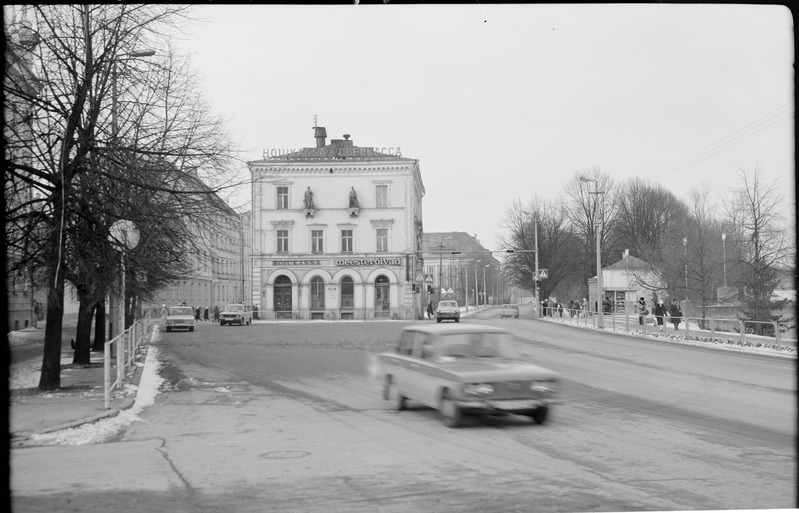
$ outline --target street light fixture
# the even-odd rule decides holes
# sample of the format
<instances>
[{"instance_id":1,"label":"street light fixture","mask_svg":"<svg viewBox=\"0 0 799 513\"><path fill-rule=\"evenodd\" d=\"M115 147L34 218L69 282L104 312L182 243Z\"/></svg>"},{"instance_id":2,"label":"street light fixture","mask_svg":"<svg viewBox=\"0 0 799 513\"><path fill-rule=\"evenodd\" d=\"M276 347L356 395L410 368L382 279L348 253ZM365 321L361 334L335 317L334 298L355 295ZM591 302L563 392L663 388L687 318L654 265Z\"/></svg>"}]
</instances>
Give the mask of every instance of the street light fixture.
<instances>
[{"instance_id":1,"label":"street light fixture","mask_svg":"<svg viewBox=\"0 0 799 513\"><path fill-rule=\"evenodd\" d=\"M601 259L601 227L600 220L596 220L598 208L596 208L593 213L594 217L594 223L596 227L596 247L597 297L596 301L597 321L597 326L601 328L604 327L604 315L602 310L603 292L603 285ZM597 195L604 194L604 191L599 191L598 186L598 180L585 177L578 177L581 182L593 182L596 189L588 194Z\"/></svg>"},{"instance_id":2,"label":"street light fixture","mask_svg":"<svg viewBox=\"0 0 799 513\"><path fill-rule=\"evenodd\" d=\"M725 289L727 286L727 279L726 256L726 238L727 234L723 232L721 235L722 235L723 250L723 266L724 284ZM726 295L726 290L725 293Z\"/></svg>"},{"instance_id":3,"label":"street light fixture","mask_svg":"<svg viewBox=\"0 0 799 513\"><path fill-rule=\"evenodd\" d=\"M483 268L483 305L487 305L487 296L486 277L486 268L490 268L490 264L486 264Z\"/></svg>"},{"instance_id":4,"label":"street light fixture","mask_svg":"<svg viewBox=\"0 0 799 513\"><path fill-rule=\"evenodd\" d=\"M128 220L118 220L109 228L109 240L116 249L120 251L121 278L119 308L120 312L119 318L118 333L123 334L125 330L125 313L126 309L125 300L125 252L134 249L138 244L140 237L139 232L134 223Z\"/></svg>"},{"instance_id":5,"label":"street light fixture","mask_svg":"<svg viewBox=\"0 0 799 513\"><path fill-rule=\"evenodd\" d=\"M479 286L477 270L478 265L483 261L481 260L476 260L475 265L474 275L475 277L475 303L476 309L480 310L479 309Z\"/></svg>"}]
</instances>

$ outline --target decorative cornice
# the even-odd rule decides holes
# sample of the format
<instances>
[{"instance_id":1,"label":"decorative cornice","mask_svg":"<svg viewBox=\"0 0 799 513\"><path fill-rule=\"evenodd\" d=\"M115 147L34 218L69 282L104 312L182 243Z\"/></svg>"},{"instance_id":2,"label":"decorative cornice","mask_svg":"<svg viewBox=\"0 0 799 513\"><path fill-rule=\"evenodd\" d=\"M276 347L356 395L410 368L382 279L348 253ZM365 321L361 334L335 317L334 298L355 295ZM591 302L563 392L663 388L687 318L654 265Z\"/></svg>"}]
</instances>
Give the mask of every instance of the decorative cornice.
<instances>
[{"instance_id":1,"label":"decorative cornice","mask_svg":"<svg viewBox=\"0 0 799 513\"><path fill-rule=\"evenodd\" d=\"M274 220L276 221L271 221L272 226L273 224L273 229L291 229L294 223L294 220Z\"/></svg>"},{"instance_id":2,"label":"decorative cornice","mask_svg":"<svg viewBox=\"0 0 799 513\"><path fill-rule=\"evenodd\" d=\"M374 229L378 229L389 228L393 225L394 221L393 219L380 219L374 220L374 219L370 221Z\"/></svg>"}]
</instances>

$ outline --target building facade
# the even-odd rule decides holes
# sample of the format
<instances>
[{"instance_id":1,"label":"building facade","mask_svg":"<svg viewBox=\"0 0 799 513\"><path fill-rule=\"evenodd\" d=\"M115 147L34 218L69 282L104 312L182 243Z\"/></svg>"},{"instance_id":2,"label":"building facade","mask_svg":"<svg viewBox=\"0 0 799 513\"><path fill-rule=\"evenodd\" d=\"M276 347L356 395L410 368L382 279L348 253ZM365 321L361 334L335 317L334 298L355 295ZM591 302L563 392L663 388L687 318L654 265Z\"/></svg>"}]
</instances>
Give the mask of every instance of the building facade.
<instances>
[{"instance_id":1,"label":"building facade","mask_svg":"<svg viewBox=\"0 0 799 513\"><path fill-rule=\"evenodd\" d=\"M648 263L626 253L622 259L602 269L603 288L602 286L603 298L609 299L614 311L619 313L626 312L635 313L636 304L639 298L644 297L649 310L653 311L655 301L660 300L666 300L667 284L662 278L662 272ZM588 280L589 296L588 301L592 311L596 311L597 292L596 275Z\"/></svg>"},{"instance_id":2,"label":"building facade","mask_svg":"<svg viewBox=\"0 0 799 513\"><path fill-rule=\"evenodd\" d=\"M261 319L418 319L421 302L413 291L413 277L421 267L422 201L424 189L418 160L402 157L400 147L378 148L355 146L348 134L327 144L325 127L314 127L315 146L295 150L266 152L263 159L248 163L252 179L252 302Z\"/></svg>"}]
</instances>

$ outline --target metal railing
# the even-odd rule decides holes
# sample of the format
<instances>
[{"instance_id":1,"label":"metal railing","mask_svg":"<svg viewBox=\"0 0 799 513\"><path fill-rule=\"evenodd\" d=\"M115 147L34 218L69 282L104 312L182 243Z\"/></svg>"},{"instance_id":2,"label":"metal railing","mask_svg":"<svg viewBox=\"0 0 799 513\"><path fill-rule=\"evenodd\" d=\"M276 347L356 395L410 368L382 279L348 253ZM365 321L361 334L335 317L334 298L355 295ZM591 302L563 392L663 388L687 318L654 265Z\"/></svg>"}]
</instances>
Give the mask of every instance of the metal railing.
<instances>
[{"instance_id":1,"label":"metal railing","mask_svg":"<svg viewBox=\"0 0 799 513\"><path fill-rule=\"evenodd\" d=\"M616 331L623 331L643 336L661 333L665 334L676 333L686 338L693 337L736 342L740 345L763 343L773 343L780 349L784 346L797 348L797 340L784 337L778 321L758 321L742 319L736 319L681 317L679 323L675 326L671 317L664 315L662 327L658 325L656 317L651 313L645 316L642 323L638 314L629 313L604 313L604 328ZM596 311L561 309L553 309L545 318L578 325L598 327Z\"/></svg>"},{"instance_id":2,"label":"metal railing","mask_svg":"<svg viewBox=\"0 0 799 513\"><path fill-rule=\"evenodd\" d=\"M144 342L150 326L149 316L139 320L119 335L104 344L104 403L106 409L110 408L111 394L113 390L121 386L128 370L133 368L138 349ZM112 383L112 369L115 365L116 369L116 377Z\"/></svg>"}]
</instances>

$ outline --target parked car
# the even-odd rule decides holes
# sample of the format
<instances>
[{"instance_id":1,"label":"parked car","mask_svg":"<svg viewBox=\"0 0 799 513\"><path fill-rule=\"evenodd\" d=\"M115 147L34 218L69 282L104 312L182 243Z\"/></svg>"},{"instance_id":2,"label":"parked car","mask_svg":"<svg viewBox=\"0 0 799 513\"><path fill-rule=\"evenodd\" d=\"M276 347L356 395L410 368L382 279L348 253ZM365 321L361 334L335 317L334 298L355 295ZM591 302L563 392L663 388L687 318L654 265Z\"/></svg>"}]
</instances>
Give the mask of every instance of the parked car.
<instances>
[{"instance_id":1,"label":"parked car","mask_svg":"<svg viewBox=\"0 0 799 513\"><path fill-rule=\"evenodd\" d=\"M451 300L443 300L439 302L435 313L437 322L440 323L442 320L447 319L453 320L457 323L460 319L460 310L457 301Z\"/></svg>"},{"instance_id":2,"label":"parked car","mask_svg":"<svg viewBox=\"0 0 799 513\"><path fill-rule=\"evenodd\" d=\"M403 410L407 400L414 400L437 410L446 427L456 427L460 425L465 414L490 414L495 415L518 414L531 417L536 424L543 424L548 417L551 406L557 403L560 376L555 372L531 363L519 350L521 342L508 331L495 327L479 325L442 326L434 325L414 325L405 328L397 342L390 351L378 355L379 373L383 383L382 394L396 411Z\"/></svg>"},{"instance_id":3,"label":"parked car","mask_svg":"<svg viewBox=\"0 0 799 513\"><path fill-rule=\"evenodd\" d=\"M174 329L186 329L189 331L194 331L195 323L195 316L194 309L190 306L180 305L182 306L172 306L168 308L166 319L166 331L170 332Z\"/></svg>"},{"instance_id":4,"label":"parked car","mask_svg":"<svg viewBox=\"0 0 799 513\"><path fill-rule=\"evenodd\" d=\"M245 324L249 325L252 321L252 311L250 305L238 304L228 304L220 314L219 321L221 326L228 324L237 324L241 326Z\"/></svg>"},{"instance_id":5,"label":"parked car","mask_svg":"<svg viewBox=\"0 0 799 513\"><path fill-rule=\"evenodd\" d=\"M504 318L508 317L513 318L519 318L519 309L518 305L512 304L505 304L501 306L500 314L500 318Z\"/></svg>"}]
</instances>

